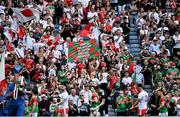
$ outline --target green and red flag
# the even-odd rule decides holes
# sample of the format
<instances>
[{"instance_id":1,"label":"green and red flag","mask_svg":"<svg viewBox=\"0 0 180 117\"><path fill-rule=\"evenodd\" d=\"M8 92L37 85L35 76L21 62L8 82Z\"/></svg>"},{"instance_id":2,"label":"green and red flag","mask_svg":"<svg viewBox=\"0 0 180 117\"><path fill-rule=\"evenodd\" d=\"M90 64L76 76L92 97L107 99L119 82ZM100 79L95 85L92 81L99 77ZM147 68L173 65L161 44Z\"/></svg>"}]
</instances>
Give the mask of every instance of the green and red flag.
<instances>
[{"instance_id":1,"label":"green and red flag","mask_svg":"<svg viewBox=\"0 0 180 117\"><path fill-rule=\"evenodd\" d=\"M94 58L98 58L100 55L99 48L96 43L96 40L92 39L90 40L84 40L77 42L72 42L68 44L68 59L69 63L71 61L81 60L83 59Z\"/></svg>"}]
</instances>

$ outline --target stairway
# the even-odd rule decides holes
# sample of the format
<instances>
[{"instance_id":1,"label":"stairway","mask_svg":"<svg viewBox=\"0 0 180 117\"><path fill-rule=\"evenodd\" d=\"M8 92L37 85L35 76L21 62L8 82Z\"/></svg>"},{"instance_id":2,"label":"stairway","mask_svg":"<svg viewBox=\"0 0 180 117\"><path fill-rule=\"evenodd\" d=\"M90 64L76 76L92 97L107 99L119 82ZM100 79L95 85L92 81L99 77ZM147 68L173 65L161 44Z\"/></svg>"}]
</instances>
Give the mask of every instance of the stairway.
<instances>
[{"instance_id":1,"label":"stairway","mask_svg":"<svg viewBox=\"0 0 180 117\"><path fill-rule=\"evenodd\" d=\"M151 85L144 85L144 87L143 87L145 91L150 95L148 96L152 96L153 92L152 87Z\"/></svg>"},{"instance_id":2,"label":"stairway","mask_svg":"<svg viewBox=\"0 0 180 117\"><path fill-rule=\"evenodd\" d=\"M139 60L140 58L139 54L140 52L141 51L139 38L137 32L137 25L132 22L134 21L130 20L130 25L131 29L129 35L129 44L127 44L127 46L130 52L134 57L136 60Z\"/></svg>"},{"instance_id":3,"label":"stairway","mask_svg":"<svg viewBox=\"0 0 180 117\"><path fill-rule=\"evenodd\" d=\"M130 21L131 32L130 30L129 37L129 44L127 44L128 49L129 49L131 54L133 55L136 60L140 60L140 58L139 54L141 50L139 38L137 33L137 29L138 29L136 24L134 24L132 18ZM151 85L144 85L144 89L151 97L152 93L152 89Z\"/></svg>"},{"instance_id":4,"label":"stairway","mask_svg":"<svg viewBox=\"0 0 180 117\"><path fill-rule=\"evenodd\" d=\"M111 116L116 116L116 112L115 111L112 107L113 106L109 104L108 107L108 115Z\"/></svg>"}]
</instances>

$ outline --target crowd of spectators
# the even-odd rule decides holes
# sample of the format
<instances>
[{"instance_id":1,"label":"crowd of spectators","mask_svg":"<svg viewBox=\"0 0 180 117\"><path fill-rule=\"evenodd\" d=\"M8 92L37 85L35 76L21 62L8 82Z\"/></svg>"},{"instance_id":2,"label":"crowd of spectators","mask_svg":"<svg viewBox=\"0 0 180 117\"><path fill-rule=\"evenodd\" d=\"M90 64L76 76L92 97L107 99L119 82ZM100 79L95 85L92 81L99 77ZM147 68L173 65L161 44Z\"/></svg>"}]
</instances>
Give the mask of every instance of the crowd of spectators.
<instances>
[{"instance_id":1,"label":"crowd of spectators","mask_svg":"<svg viewBox=\"0 0 180 117\"><path fill-rule=\"evenodd\" d=\"M179 28L180 14L179 0L0 0L0 52L5 51L5 78L0 84L0 116L31 116L35 117L40 116L99 116L108 116L108 108L111 104L117 116L135 116L139 115L144 116L147 114L154 116L180 116L180 59L180 30ZM94 39L95 39L100 50L100 57L81 60L77 60L72 62L68 62L68 43ZM40 11L40 21L34 20L24 23L18 22L11 8L33 8ZM129 38L132 24L136 26L141 48L139 55L139 59L136 59L126 45L130 43ZM12 35L14 36L13 42L9 42L4 33L7 28L13 29ZM17 34L17 30L13 30L14 23L24 30L24 35ZM143 88L147 85L151 87L152 92L148 94Z\"/></svg>"}]
</instances>

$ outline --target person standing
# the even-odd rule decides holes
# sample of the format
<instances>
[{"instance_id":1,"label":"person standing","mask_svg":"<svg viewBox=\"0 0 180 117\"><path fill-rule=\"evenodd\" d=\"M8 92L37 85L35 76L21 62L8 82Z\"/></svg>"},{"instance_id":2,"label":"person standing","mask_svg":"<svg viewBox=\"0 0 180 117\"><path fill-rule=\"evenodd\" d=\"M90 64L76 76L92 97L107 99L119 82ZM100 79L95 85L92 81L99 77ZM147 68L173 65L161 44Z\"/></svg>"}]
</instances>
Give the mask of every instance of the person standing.
<instances>
[{"instance_id":1,"label":"person standing","mask_svg":"<svg viewBox=\"0 0 180 117\"><path fill-rule=\"evenodd\" d=\"M151 110L150 114L151 112L151 116L158 116L158 110L157 110L159 103L160 98L159 97L157 93L157 91L156 89L153 93L153 94L150 98L149 103Z\"/></svg>"},{"instance_id":2,"label":"person standing","mask_svg":"<svg viewBox=\"0 0 180 117\"><path fill-rule=\"evenodd\" d=\"M126 100L126 98L123 91L118 92L121 94L116 98L117 110L117 116L126 116L127 114Z\"/></svg>"},{"instance_id":3,"label":"person standing","mask_svg":"<svg viewBox=\"0 0 180 117\"><path fill-rule=\"evenodd\" d=\"M38 91L35 87L32 91L32 95L30 101L30 111L29 116L36 117L38 116L38 101L37 94L38 96Z\"/></svg>"},{"instance_id":4,"label":"person standing","mask_svg":"<svg viewBox=\"0 0 180 117\"><path fill-rule=\"evenodd\" d=\"M159 110L159 117L167 117L168 115L168 110L166 97L164 96L163 91L164 90L160 89L158 91L158 96L160 96L160 104L158 108L156 109Z\"/></svg>"},{"instance_id":5,"label":"person standing","mask_svg":"<svg viewBox=\"0 0 180 117\"><path fill-rule=\"evenodd\" d=\"M63 85L60 87L61 91L60 97L61 99L59 103L60 104L59 108L59 112L58 110L60 116L68 116L69 110L68 102L69 103L68 101L69 97L67 90L66 92L66 87Z\"/></svg>"},{"instance_id":6,"label":"person standing","mask_svg":"<svg viewBox=\"0 0 180 117\"><path fill-rule=\"evenodd\" d=\"M78 116L78 109L76 105L74 104L73 103L73 98L71 98L73 97L69 98L69 111L68 115L71 116Z\"/></svg>"},{"instance_id":7,"label":"person standing","mask_svg":"<svg viewBox=\"0 0 180 117\"><path fill-rule=\"evenodd\" d=\"M140 93L138 94L138 98L134 104L132 105L131 109L134 109L137 105L138 103L138 115L140 116L144 116L145 117L147 113L148 109L147 107L149 96L148 98L148 93L147 92L143 90L142 85L143 84L139 84L137 85Z\"/></svg>"}]
</instances>

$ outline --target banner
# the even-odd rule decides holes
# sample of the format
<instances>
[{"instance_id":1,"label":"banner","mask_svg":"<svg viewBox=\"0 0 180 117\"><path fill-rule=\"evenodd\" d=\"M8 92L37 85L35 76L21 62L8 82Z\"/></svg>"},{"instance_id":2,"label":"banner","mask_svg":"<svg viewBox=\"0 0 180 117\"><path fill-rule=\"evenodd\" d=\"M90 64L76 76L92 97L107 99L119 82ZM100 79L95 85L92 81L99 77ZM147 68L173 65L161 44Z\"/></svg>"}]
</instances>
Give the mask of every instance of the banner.
<instances>
[{"instance_id":1,"label":"banner","mask_svg":"<svg viewBox=\"0 0 180 117\"><path fill-rule=\"evenodd\" d=\"M68 62L80 60L91 58L98 58L100 56L99 47L97 47L97 45L96 40L92 39L91 40L87 40L76 42L72 42L68 44Z\"/></svg>"},{"instance_id":2,"label":"banner","mask_svg":"<svg viewBox=\"0 0 180 117\"><path fill-rule=\"evenodd\" d=\"M5 80L5 53L1 53L3 54L0 54L0 80L1 82L4 78Z\"/></svg>"}]
</instances>

